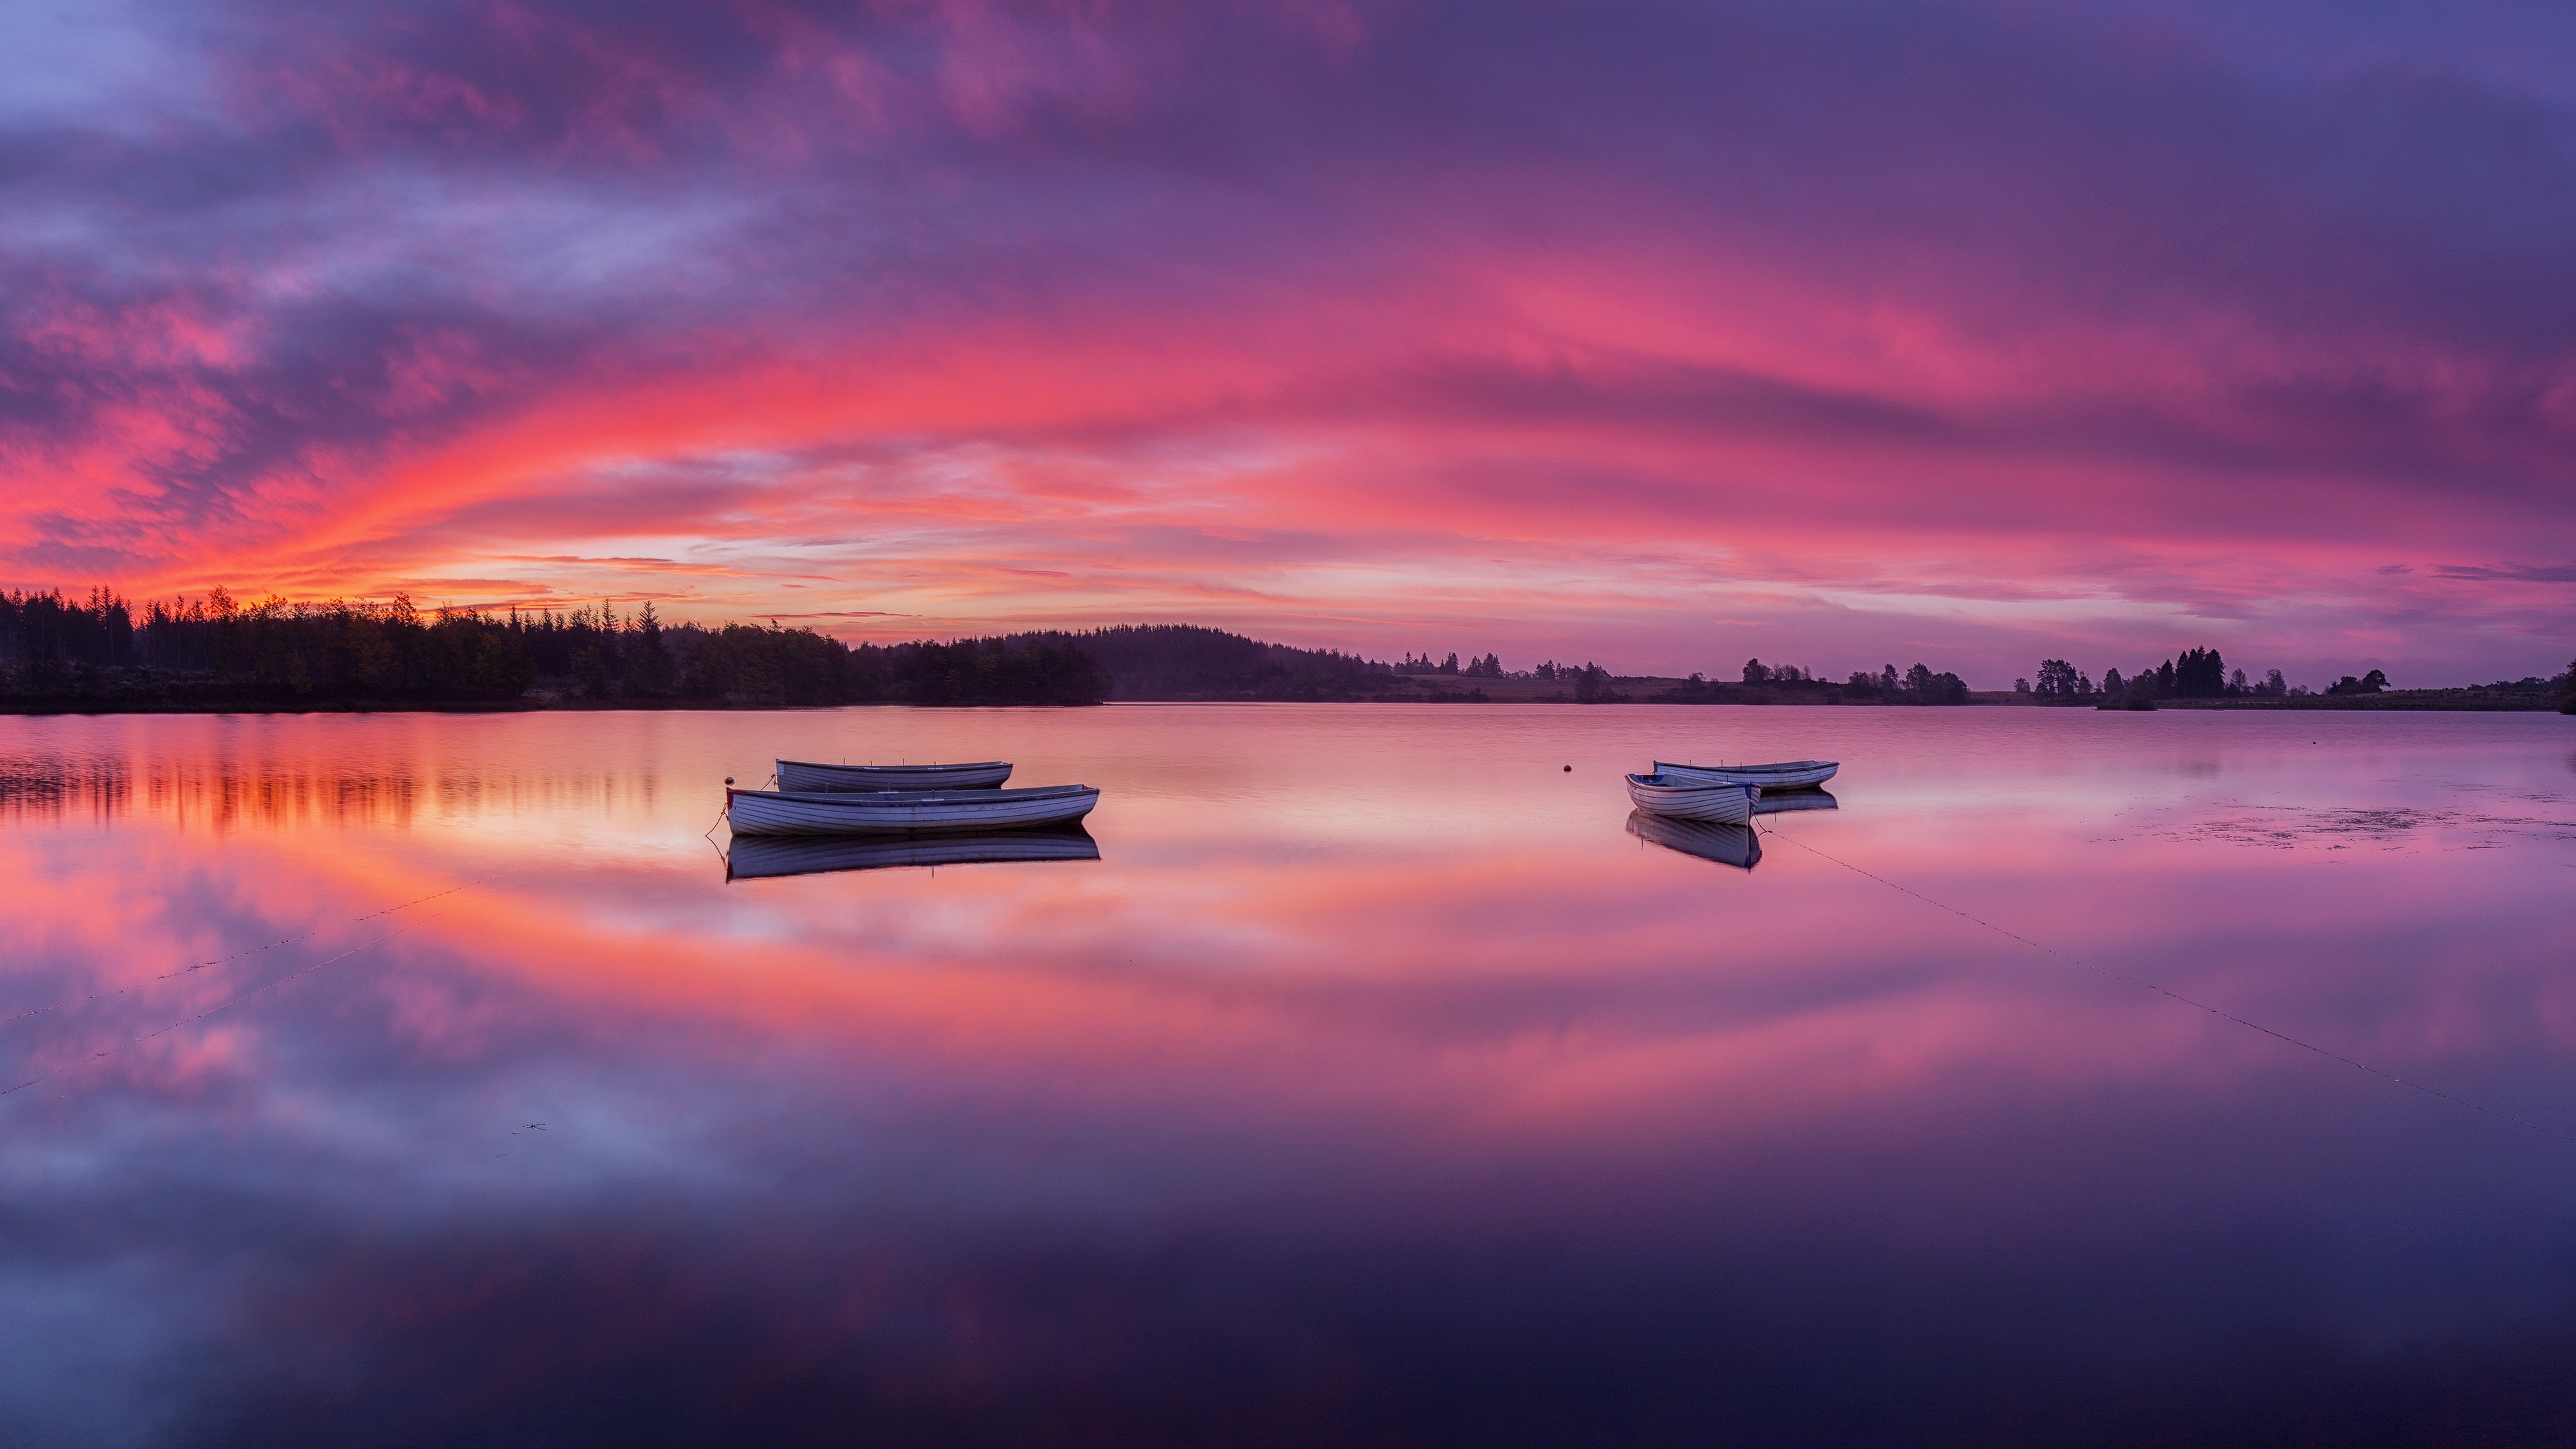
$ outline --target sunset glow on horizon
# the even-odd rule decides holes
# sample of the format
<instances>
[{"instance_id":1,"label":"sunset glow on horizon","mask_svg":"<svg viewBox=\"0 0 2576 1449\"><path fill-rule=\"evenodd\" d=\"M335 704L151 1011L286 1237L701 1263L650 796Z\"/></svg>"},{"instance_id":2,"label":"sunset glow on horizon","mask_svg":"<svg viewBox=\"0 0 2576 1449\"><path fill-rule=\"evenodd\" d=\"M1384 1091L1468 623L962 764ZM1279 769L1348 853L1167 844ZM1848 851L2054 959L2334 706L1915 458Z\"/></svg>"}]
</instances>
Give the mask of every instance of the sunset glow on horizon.
<instances>
[{"instance_id":1,"label":"sunset glow on horizon","mask_svg":"<svg viewBox=\"0 0 2576 1449\"><path fill-rule=\"evenodd\" d=\"M1998 689L2051 655L2124 671L2199 645L2310 684L2375 666L2406 687L2557 672L2576 649L2575 15L2495 3L2404 16L2327 4L1789 5L888 0L861 5L512 3L365 8L213 0L30 10L0 57L10 222L0 241L0 587L381 598L488 608L654 604L666 620L799 622L852 641L1178 621L1386 658L1423 648L1716 674L1755 656L1827 674L1922 660Z\"/></svg>"}]
</instances>

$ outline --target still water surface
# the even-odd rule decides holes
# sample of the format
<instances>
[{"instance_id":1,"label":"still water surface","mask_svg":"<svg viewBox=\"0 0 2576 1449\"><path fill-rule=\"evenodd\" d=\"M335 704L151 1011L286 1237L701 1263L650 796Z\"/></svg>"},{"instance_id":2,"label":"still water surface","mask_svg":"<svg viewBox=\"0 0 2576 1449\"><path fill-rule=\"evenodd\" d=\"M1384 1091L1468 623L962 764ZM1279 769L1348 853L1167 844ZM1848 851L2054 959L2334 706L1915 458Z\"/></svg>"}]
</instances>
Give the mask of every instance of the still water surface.
<instances>
[{"instance_id":1,"label":"still water surface","mask_svg":"<svg viewBox=\"0 0 2576 1449\"><path fill-rule=\"evenodd\" d=\"M1091 710L12 719L0 724L0 1154L0 1443L1755 1444L2567 1441L2576 1420L2576 722L2560 718L1717 708L1117 706ZM1097 784L1096 858L727 880L720 780L761 781L779 755L831 760L1014 759L1017 784ZM1631 833L1619 772L1678 759L1840 758L1836 809L1771 816L1752 870L1676 852Z\"/></svg>"}]
</instances>

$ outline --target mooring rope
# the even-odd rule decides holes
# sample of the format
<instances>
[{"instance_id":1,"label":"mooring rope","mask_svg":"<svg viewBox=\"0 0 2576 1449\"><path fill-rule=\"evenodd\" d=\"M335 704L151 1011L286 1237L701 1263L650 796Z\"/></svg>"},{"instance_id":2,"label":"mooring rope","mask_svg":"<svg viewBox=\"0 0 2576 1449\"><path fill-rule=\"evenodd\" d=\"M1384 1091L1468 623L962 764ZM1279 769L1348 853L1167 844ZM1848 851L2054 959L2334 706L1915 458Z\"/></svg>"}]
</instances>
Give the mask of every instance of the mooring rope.
<instances>
[{"instance_id":1,"label":"mooring rope","mask_svg":"<svg viewBox=\"0 0 2576 1449\"><path fill-rule=\"evenodd\" d=\"M1833 855L1785 833L1774 826L1766 826L1763 833L1943 911L2108 980L2138 987L2381 1079L2542 1134L2568 1140L2570 1135L2465 1097L2415 1081L2165 987L2153 981L2114 971L2044 944Z\"/></svg>"}]
</instances>

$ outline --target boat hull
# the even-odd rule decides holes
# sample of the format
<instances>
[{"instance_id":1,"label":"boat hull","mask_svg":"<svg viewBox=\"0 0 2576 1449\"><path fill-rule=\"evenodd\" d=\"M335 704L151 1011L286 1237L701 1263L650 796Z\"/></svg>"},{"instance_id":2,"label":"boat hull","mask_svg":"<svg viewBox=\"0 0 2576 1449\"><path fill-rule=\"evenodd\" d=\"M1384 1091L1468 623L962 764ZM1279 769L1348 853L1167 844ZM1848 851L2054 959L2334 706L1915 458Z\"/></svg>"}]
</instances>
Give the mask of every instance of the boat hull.
<instances>
[{"instance_id":1,"label":"boat hull","mask_svg":"<svg viewBox=\"0 0 2576 1449\"><path fill-rule=\"evenodd\" d=\"M942 765L854 766L777 759L777 788L784 792L880 791L892 790L923 791L999 788L1009 777L1013 767L1008 761Z\"/></svg>"},{"instance_id":2,"label":"boat hull","mask_svg":"<svg viewBox=\"0 0 2576 1449\"><path fill-rule=\"evenodd\" d=\"M1681 781L1702 781L1757 785L1768 791L1774 791L1820 787L1838 771L1838 762L1810 761L1733 767L1719 766L1703 767L1655 761L1654 773Z\"/></svg>"},{"instance_id":3,"label":"boat hull","mask_svg":"<svg viewBox=\"0 0 2576 1449\"><path fill-rule=\"evenodd\" d=\"M889 836L742 836L725 855L727 880L766 878L824 873L988 863L1012 863L1098 860L1099 846L1079 825L1012 832Z\"/></svg>"},{"instance_id":4,"label":"boat hull","mask_svg":"<svg viewBox=\"0 0 2576 1449\"><path fill-rule=\"evenodd\" d=\"M895 835L916 833L993 831L1068 823L1086 816L1098 800L1098 789L1076 785L1034 789L957 792L801 792L728 790L727 820L736 835Z\"/></svg>"},{"instance_id":5,"label":"boat hull","mask_svg":"<svg viewBox=\"0 0 2576 1449\"><path fill-rule=\"evenodd\" d=\"M1632 802L1637 808L1659 816L1741 826L1750 820L1752 803L1762 793L1759 786L1717 782L1677 782L1660 775L1625 777Z\"/></svg>"},{"instance_id":6,"label":"boat hull","mask_svg":"<svg viewBox=\"0 0 2576 1449\"><path fill-rule=\"evenodd\" d=\"M1667 849L1718 863L1749 870L1759 863L1762 851L1759 836L1751 827L1661 816L1640 809L1633 811L1626 825L1630 833Z\"/></svg>"}]
</instances>

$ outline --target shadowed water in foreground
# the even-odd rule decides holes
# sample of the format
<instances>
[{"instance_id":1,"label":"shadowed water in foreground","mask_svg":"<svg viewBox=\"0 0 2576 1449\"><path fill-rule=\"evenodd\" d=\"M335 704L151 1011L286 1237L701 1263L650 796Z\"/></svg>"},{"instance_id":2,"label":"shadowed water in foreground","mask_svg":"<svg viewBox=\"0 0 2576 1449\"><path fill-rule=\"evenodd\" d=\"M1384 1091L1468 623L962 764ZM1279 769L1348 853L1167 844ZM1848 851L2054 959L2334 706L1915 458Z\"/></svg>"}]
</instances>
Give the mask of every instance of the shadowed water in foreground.
<instances>
[{"instance_id":1,"label":"shadowed water in foreground","mask_svg":"<svg viewBox=\"0 0 2576 1449\"><path fill-rule=\"evenodd\" d=\"M2018 710L1125 706L1087 711L22 719L1 736L0 1101L1 1440L11 1443L1788 1444L2560 1441L2576 1434L2575 759L2559 716L2330 717ZM1016 783L1102 786L1087 832L939 847L722 853L721 778L762 779L774 755L849 761L1012 758ZM1756 835L1677 839L1633 822L1619 774L1664 759L1841 758L1833 807L1764 815Z\"/></svg>"}]
</instances>

